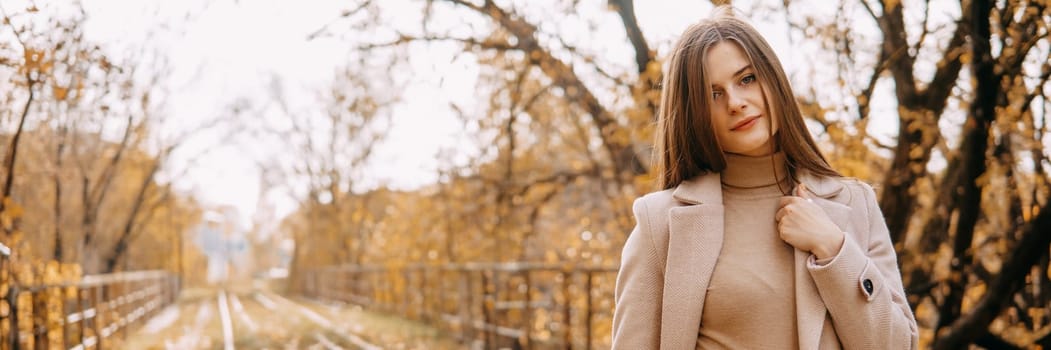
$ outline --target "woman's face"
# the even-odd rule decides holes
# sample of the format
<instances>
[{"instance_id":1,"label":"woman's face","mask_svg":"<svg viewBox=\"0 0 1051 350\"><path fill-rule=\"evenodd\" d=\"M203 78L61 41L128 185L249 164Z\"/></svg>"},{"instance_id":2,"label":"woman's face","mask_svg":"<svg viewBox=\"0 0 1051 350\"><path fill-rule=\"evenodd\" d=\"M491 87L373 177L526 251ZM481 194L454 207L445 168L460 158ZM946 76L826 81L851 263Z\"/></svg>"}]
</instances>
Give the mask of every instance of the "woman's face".
<instances>
[{"instance_id":1,"label":"woman's face","mask_svg":"<svg viewBox=\"0 0 1051 350\"><path fill-rule=\"evenodd\" d=\"M723 41L709 48L706 59L706 69L711 87L713 101L710 112L716 136L724 152L753 156L769 155L775 151L774 142L771 136L777 132L778 125L768 113L764 97L764 91L746 54L737 44L729 41Z\"/></svg>"}]
</instances>

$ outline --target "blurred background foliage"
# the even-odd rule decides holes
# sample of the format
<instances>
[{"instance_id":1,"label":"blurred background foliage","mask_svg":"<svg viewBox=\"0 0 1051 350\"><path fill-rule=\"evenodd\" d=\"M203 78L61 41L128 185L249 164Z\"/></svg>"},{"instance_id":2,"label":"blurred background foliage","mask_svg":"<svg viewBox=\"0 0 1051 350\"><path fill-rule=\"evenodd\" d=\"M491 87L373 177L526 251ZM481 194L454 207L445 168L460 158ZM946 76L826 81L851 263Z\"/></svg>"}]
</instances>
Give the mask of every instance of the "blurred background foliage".
<instances>
[{"instance_id":1,"label":"blurred background foliage","mask_svg":"<svg viewBox=\"0 0 1051 350\"><path fill-rule=\"evenodd\" d=\"M279 88L268 105L236 104L231 113L240 118L277 111L288 118L284 127L253 130L279 139L296 157L261 161L267 185L305 188L297 209L282 219L278 230L294 240L290 276L292 287L307 269L336 265L489 262L539 262L617 266L621 248L634 223L629 206L636 196L655 190L650 160L661 70L672 40L650 38L637 20L632 0L584 1L575 0L515 1L426 0L395 6L378 1L355 1L311 37L339 37L353 52L312 115L289 109ZM835 169L874 185L897 251L908 296L920 323L922 347L954 349L973 343L986 347L1051 346L1050 216L1044 209L1050 199L1047 119L1051 50L1048 29L1051 17L1047 1L940 1L846 0L732 2L742 17L760 26L778 22L791 52L782 52L807 122ZM156 175L170 156L196 132L172 136L160 132L169 116L160 113L167 93L155 83L166 78L166 57L142 53L120 57L108 56L83 38L83 15L59 16L32 8L6 9L0 52L3 164L0 241L16 250L20 282L126 269L185 269L204 264L201 253L181 249L189 228L201 222L203 208L190 196L172 190L169 182L179 174ZM478 64L474 105L451 103L471 151L455 147L440 150L438 181L415 190L360 187L368 172L362 170L396 114L393 107L404 100L431 97L399 95L398 73L434 51L452 48L456 58ZM225 123L251 129L243 120L231 118L200 126L201 130Z\"/></svg>"}]
</instances>

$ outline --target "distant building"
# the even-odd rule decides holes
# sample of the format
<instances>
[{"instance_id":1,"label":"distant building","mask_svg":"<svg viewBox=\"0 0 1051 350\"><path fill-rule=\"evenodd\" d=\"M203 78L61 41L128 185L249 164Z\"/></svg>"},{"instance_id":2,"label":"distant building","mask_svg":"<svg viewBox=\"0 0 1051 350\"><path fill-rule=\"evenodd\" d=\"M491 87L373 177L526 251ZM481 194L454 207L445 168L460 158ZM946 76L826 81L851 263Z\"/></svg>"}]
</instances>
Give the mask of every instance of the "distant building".
<instances>
[{"instance_id":1,"label":"distant building","mask_svg":"<svg viewBox=\"0 0 1051 350\"><path fill-rule=\"evenodd\" d=\"M198 230L198 235L195 241L208 258L207 279L209 283L224 282L249 276L252 263L244 230L239 227L239 215L236 209L230 206L225 206L206 211L203 216L203 221Z\"/></svg>"}]
</instances>

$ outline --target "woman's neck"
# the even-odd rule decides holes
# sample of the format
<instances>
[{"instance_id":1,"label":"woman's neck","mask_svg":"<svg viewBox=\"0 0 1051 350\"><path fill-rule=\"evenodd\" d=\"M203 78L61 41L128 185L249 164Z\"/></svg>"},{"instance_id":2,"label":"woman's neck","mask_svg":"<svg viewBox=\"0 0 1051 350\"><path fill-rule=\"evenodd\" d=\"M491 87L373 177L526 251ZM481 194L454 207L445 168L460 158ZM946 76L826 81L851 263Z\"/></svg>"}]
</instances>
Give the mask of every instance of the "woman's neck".
<instances>
[{"instance_id":1,"label":"woman's neck","mask_svg":"<svg viewBox=\"0 0 1051 350\"><path fill-rule=\"evenodd\" d=\"M781 151L765 156L750 156L728 153L724 154L728 165L721 174L722 183L731 187L744 188L752 188L773 185L789 176L785 156Z\"/></svg>"}]
</instances>

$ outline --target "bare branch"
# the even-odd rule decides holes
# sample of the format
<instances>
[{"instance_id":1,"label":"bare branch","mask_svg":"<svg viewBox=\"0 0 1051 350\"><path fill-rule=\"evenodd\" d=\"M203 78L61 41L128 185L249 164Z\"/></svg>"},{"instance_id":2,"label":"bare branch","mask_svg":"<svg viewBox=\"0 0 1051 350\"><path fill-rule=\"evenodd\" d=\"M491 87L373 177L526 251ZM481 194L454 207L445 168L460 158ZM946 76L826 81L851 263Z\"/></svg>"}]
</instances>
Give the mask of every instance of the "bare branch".
<instances>
[{"instance_id":1,"label":"bare branch","mask_svg":"<svg viewBox=\"0 0 1051 350\"><path fill-rule=\"evenodd\" d=\"M877 63L874 69L867 85L860 93L858 100L858 107L859 119L864 119L869 115L872 94L877 83L884 70L886 70L888 65L888 57L886 49L881 48L880 53L877 59Z\"/></svg>"},{"instance_id":2,"label":"bare branch","mask_svg":"<svg viewBox=\"0 0 1051 350\"><path fill-rule=\"evenodd\" d=\"M930 0L926 0L924 3L925 8L924 9L925 14L922 20L921 26L922 30L921 34L915 46L915 50L918 54L921 49L926 38L930 32L928 25L930 14Z\"/></svg>"},{"instance_id":3,"label":"bare branch","mask_svg":"<svg viewBox=\"0 0 1051 350\"><path fill-rule=\"evenodd\" d=\"M599 74L619 85L624 86L628 86L632 85L622 79L613 75L601 67L596 61L594 56L582 53L577 47L573 46L566 42L562 36L556 36L556 38L563 47L592 66Z\"/></svg>"},{"instance_id":4,"label":"bare branch","mask_svg":"<svg viewBox=\"0 0 1051 350\"><path fill-rule=\"evenodd\" d=\"M490 1L486 1L485 6L481 13L486 14L518 39L518 44L524 51L529 52L535 63L552 81L566 92L567 99L587 112L599 133L603 145L613 163L618 179L627 174L640 174L647 170L630 144L624 144L614 140L614 134L622 128L608 109L602 105L591 91L577 76L569 65L553 56L550 51L540 46L536 38L537 29L535 25L514 17ZM458 0L446 0L456 3L464 3Z\"/></svg>"},{"instance_id":5,"label":"bare branch","mask_svg":"<svg viewBox=\"0 0 1051 350\"><path fill-rule=\"evenodd\" d=\"M963 11L963 18L957 22L957 27L953 36L950 40L942 59L937 64L938 69L925 91L920 92L920 100L926 100L928 108L940 113L944 109L945 103L952 90L963 64L960 58L967 51L966 40L969 29L969 24L972 12L966 7Z\"/></svg>"},{"instance_id":6,"label":"bare branch","mask_svg":"<svg viewBox=\"0 0 1051 350\"><path fill-rule=\"evenodd\" d=\"M653 60L654 53L651 50L642 33L635 16L633 0L609 0L609 4L615 8L624 25L628 38L636 52L635 56L635 60L638 72L641 74L647 70L648 66Z\"/></svg>"},{"instance_id":7,"label":"bare branch","mask_svg":"<svg viewBox=\"0 0 1051 350\"><path fill-rule=\"evenodd\" d=\"M474 47L501 51L518 50L524 50L520 45L512 45L506 42L486 41L480 41L474 38L461 38L442 36L436 36L432 35L419 37L406 35L400 35L399 38L393 41L382 43L373 43L358 46L358 49L366 51L375 49L399 46L420 41L449 41L458 42L470 47Z\"/></svg>"},{"instance_id":8,"label":"bare branch","mask_svg":"<svg viewBox=\"0 0 1051 350\"><path fill-rule=\"evenodd\" d=\"M880 21L879 16L876 15L873 9L868 3L868 1L864 0L860 0L862 1L859 1L863 6L868 14L870 15L872 19L878 22ZM882 8L882 3L881 6Z\"/></svg>"},{"instance_id":9,"label":"bare branch","mask_svg":"<svg viewBox=\"0 0 1051 350\"><path fill-rule=\"evenodd\" d=\"M340 16L330 21L322 26L322 27L311 33L305 38L308 40L313 40L323 35L325 31L327 31L329 26L331 26L334 22L340 18L346 18L358 13L364 9L371 4L371 0L365 0L355 8L343 11Z\"/></svg>"},{"instance_id":10,"label":"bare branch","mask_svg":"<svg viewBox=\"0 0 1051 350\"><path fill-rule=\"evenodd\" d=\"M884 8L884 15L878 18L878 23L884 38L882 49L888 54L888 64L895 67L891 71L895 81L896 93L901 103L907 103L913 99L916 94L916 83L914 77L914 58L908 54L908 46L904 21L902 3L894 2L889 9Z\"/></svg>"}]
</instances>

